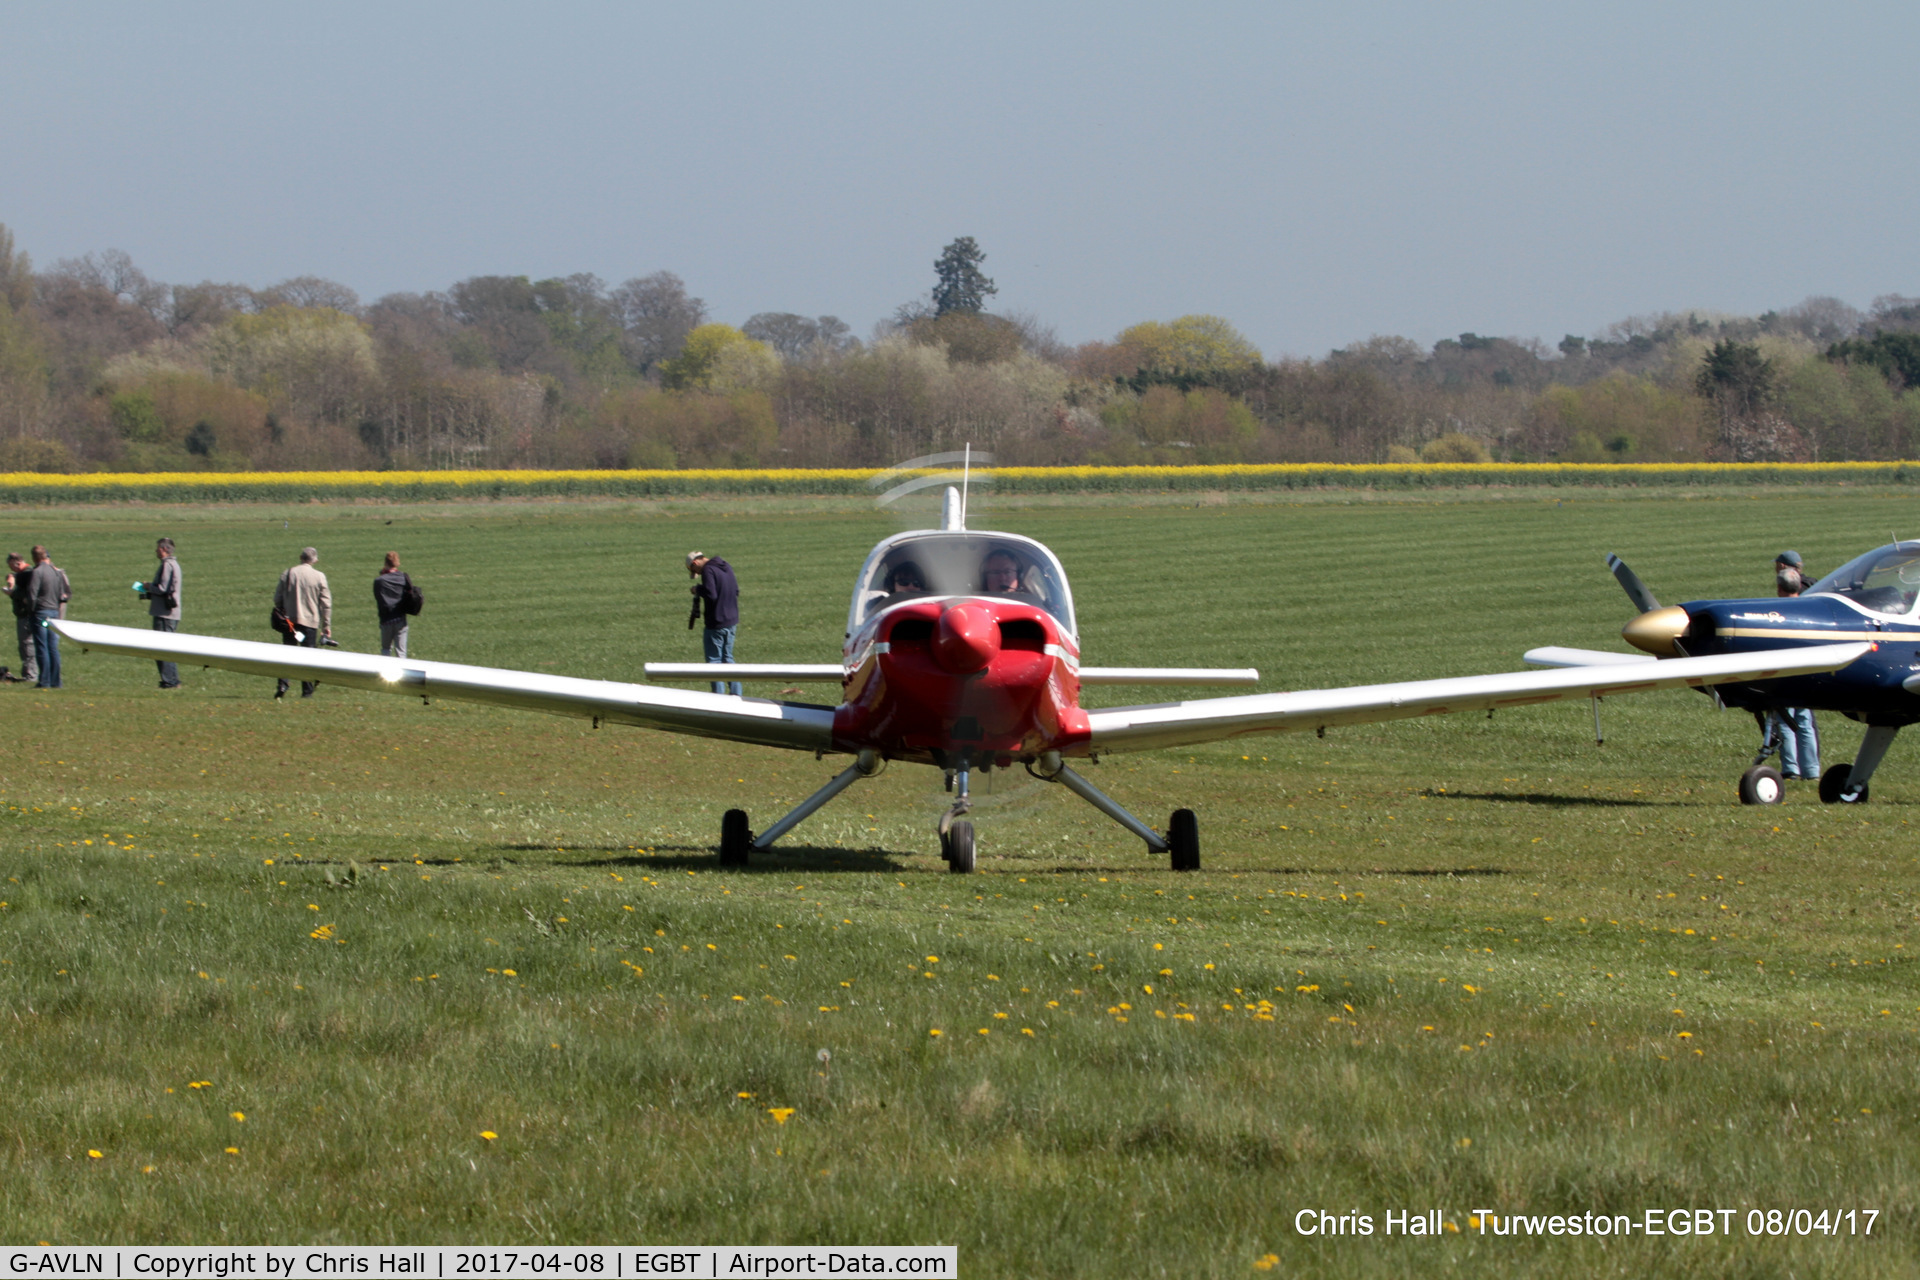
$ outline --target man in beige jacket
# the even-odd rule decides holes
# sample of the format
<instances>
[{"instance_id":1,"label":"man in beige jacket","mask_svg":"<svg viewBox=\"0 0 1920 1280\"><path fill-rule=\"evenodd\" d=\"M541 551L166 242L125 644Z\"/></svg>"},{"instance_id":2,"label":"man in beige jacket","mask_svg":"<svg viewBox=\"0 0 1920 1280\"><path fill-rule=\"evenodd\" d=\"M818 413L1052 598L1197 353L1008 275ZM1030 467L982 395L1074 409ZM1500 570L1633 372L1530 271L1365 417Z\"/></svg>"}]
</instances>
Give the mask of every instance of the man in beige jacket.
<instances>
[{"instance_id":1,"label":"man in beige jacket","mask_svg":"<svg viewBox=\"0 0 1920 1280\"><path fill-rule=\"evenodd\" d=\"M274 605L289 620L292 630L281 637L284 644L318 648L324 638L331 643L331 597L329 584L324 574L316 568L318 553L312 546L301 550L299 563L281 574L276 591ZM302 697L311 697L317 686L316 681L302 681ZM283 678L278 681L275 698L285 697L290 682Z\"/></svg>"}]
</instances>

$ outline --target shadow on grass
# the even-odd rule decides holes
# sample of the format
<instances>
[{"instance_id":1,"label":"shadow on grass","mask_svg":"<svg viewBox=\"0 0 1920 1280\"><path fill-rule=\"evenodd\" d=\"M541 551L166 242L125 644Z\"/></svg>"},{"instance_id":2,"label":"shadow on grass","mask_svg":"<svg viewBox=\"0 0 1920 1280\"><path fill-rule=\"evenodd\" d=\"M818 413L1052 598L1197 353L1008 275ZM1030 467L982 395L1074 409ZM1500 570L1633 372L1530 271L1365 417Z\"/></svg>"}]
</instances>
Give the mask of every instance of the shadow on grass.
<instances>
[{"instance_id":1,"label":"shadow on grass","mask_svg":"<svg viewBox=\"0 0 1920 1280\"><path fill-rule=\"evenodd\" d=\"M717 846L652 844L650 853L640 853L625 846L566 846L560 850L551 845L514 844L495 847L501 852L558 854L553 863L569 866L636 867L694 870L720 870ZM916 855L878 850L857 850L834 846L780 845L767 852L754 851L745 867L724 868L731 873L776 873L784 875L797 871L905 872L912 869L900 860ZM527 859L507 859L524 863Z\"/></svg>"},{"instance_id":2,"label":"shadow on grass","mask_svg":"<svg viewBox=\"0 0 1920 1280\"><path fill-rule=\"evenodd\" d=\"M1681 802L1672 800L1640 799L1626 799L1531 792L1527 793L1448 791L1423 793L1423 798L1431 799L1484 801L1497 803L1520 804L1558 808L1623 808L1682 807Z\"/></svg>"}]
</instances>

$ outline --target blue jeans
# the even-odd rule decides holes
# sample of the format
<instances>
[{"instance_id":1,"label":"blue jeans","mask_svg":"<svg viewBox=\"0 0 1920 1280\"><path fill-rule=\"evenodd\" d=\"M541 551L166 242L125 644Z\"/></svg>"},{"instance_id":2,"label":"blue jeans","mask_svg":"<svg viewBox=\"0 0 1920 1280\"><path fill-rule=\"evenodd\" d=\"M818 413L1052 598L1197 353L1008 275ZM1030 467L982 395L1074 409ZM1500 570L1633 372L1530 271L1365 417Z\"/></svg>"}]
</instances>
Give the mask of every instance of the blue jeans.
<instances>
[{"instance_id":1,"label":"blue jeans","mask_svg":"<svg viewBox=\"0 0 1920 1280\"><path fill-rule=\"evenodd\" d=\"M1785 777L1792 778L1817 779L1821 773L1817 733L1813 711L1806 708L1782 708L1778 713L1780 728L1781 773Z\"/></svg>"},{"instance_id":2,"label":"blue jeans","mask_svg":"<svg viewBox=\"0 0 1920 1280\"><path fill-rule=\"evenodd\" d=\"M49 621L59 619L58 610L42 610L35 613L34 645L38 670L38 687L56 689L62 687L58 634L47 625Z\"/></svg>"},{"instance_id":3,"label":"blue jeans","mask_svg":"<svg viewBox=\"0 0 1920 1280\"><path fill-rule=\"evenodd\" d=\"M705 663L732 663L735 634L735 627L706 628L703 632L703 654ZM731 693L738 696L744 692L739 682L712 682L711 689L713 693Z\"/></svg>"}]
</instances>

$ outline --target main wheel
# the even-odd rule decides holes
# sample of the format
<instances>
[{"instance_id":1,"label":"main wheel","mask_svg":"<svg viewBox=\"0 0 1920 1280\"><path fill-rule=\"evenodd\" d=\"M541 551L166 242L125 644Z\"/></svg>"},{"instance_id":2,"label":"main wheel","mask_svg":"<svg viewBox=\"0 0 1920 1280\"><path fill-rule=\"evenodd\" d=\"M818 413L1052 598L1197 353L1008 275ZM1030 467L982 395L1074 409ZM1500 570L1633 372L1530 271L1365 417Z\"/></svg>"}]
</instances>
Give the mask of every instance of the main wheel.
<instances>
[{"instance_id":1,"label":"main wheel","mask_svg":"<svg viewBox=\"0 0 1920 1280\"><path fill-rule=\"evenodd\" d=\"M1864 803L1868 799L1869 787L1863 784L1856 794L1847 794L1852 768L1851 764L1837 764L1830 767L1821 775L1818 786L1818 793L1821 801L1828 804L1839 803L1853 804Z\"/></svg>"},{"instance_id":2,"label":"main wheel","mask_svg":"<svg viewBox=\"0 0 1920 1280\"><path fill-rule=\"evenodd\" d=\"M952 823L948 834L946 856L952 872L958 874L971 873L975 867L975 847L973 826L970 821L960 820Z\"/></svg>"},{"instance_id":3,"label":"main wheel","mask_svg":"<svg viewBox=\"0 0 1920 1280\"><path fill-rule=\"evenodd\" d=\"M1742 805L1776 805L1782 800L1784 788L1781 774L1774 768L1763 765L1751 768L1742 775L1739 784L1739 795Z\"/></svg>"},{"instance_id":4,"label":"main wheel","mask_svg":"<svg viewBox=\"0 0 1920 1280\"><path fill-rule=\"evenodd\" d=\"M1176 871L1196 871L1200 869L1200 854L1197 818L1191 809L1180 809L1173 812L1170 818L1167 836L1170 847L1171 870Z\"/></svg>"},{"instance_id":5,"label":"main wheel","mask_svg":"<svg viewBox=\"0 0 1920 1280\"><path fill-rule=\"evenodd\" d=\"M723 815L719 856L721 866L745 867L748 863L749 851L752 838L748 823L748 815L743 809L729 809Z\"/></svg>"}]
</instances>

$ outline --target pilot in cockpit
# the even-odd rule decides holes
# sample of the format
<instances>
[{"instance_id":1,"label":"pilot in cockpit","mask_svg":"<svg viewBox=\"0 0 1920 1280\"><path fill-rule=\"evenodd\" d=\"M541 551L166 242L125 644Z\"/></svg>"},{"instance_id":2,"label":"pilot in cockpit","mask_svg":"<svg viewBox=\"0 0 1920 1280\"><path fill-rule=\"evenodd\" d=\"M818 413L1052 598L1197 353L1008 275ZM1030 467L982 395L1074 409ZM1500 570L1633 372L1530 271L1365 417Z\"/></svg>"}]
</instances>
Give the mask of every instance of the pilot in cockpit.
<instances>
[{"instance_id":1,"label":"pilot in cockpit","mask_svg":"<svg viewBox=\"0 0 1920 1280\"><path fill-rule=\"evenodd\" d=\"M1021 570L1018 560L1009 552L1001 548L990 553L981 564L982 589L985 594L1004 594L1022 591Z\"/></svg>"}]
</instances>

